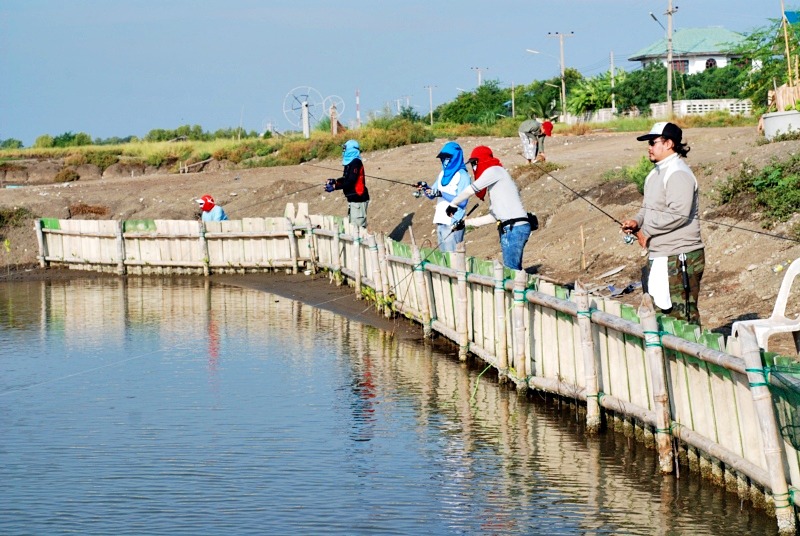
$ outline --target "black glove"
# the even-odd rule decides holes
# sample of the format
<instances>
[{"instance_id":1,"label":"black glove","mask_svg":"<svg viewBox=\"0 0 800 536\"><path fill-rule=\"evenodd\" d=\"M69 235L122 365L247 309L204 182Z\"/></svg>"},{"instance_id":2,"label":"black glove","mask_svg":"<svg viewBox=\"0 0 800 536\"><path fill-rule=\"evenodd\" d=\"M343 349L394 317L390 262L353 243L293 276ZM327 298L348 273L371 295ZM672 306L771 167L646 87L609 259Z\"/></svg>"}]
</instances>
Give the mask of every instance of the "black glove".
<instances>
[{"instance_id":1,"label":"black glove","mask_svg":"<svg viewBox=\"0 0 800 536\"><path fill-rule=\"evenodd\" d=\"M532 231L536 231L539 227L539 223L538 218L534 213L529 212L527 213L529 224L530 222L531 229Z\"/></svg>"},{"instance_id":2,"label":"black glove","mask_svg":"<svg viewBox=\"0 0 800 536\"><path fill-rule=\"evenodd\" d=\"M451 226L451 232L459 231L460 230L465 229L465 221L464 219L460 219Z\"/></svg>"},{"instance_id":3,"label":"black glove","mask_svg":"<svg viewBox=\"0 0 800 536\"><path fill-rule=\"evenodd\" d=\"M457 207L450 205L446 208L446 215L450 217L452 217L457 211L458 210Z\"/></svg>"}]
</instances>

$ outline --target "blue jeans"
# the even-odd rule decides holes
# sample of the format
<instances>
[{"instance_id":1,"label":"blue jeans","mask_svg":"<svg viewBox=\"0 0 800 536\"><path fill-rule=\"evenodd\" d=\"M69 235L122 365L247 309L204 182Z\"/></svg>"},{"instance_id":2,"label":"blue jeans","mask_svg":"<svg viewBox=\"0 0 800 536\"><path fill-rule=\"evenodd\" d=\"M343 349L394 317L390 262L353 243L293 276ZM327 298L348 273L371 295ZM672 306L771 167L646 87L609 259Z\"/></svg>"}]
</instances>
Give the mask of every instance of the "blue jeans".
<instances>
[{"instance_id":1,"label":"blue jeans","mask_svg":"<svg viewBox=\"0 0 800 536\"><path fill-rule=\"evenodd\" d=\"M451 232L451 225L447 224L437 224L437 237L440 251L445 252L454 252L457 244L463 241L464 233L464 229Z\"/></svg>"},{"instance_id":2,"label":"blue jeans","mask_svg":"<svg viewBox=\"0 0 800 536\"><path fill-rule=\"evenodd\" d=\"M500 238L500 242L504 265L509 268L518 270L522 270L522 263L523 251L531 233L531 227L529 223L525 222L518 222L504 228Z\"/></svg>"}]
</instances>

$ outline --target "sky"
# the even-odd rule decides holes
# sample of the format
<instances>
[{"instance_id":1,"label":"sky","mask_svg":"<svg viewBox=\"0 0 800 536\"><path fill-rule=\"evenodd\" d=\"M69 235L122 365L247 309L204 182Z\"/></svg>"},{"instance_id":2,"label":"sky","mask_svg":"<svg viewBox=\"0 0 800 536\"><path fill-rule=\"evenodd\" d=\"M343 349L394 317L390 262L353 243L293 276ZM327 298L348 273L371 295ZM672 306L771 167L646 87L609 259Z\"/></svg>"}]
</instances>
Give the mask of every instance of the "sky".
<instances>
[{"instance_id":1,"label":"sky","mask_svg":"<svg viewBox=\"0 0 800 536\"><path fill-rule=\"evenodd\" d=\"M174 129L182 125L199 125L206 131L240 127L252 131L297 129L301 118L297 103L305 94L313 109L320 110L330 102L342 105L341 123L354 126L358 112L363 123L372 115L410 104L422 116L438 105L453 100L460 91L473 91L480 81L497 80L504 88L560 76L560 48L563 41L565 67L578 69L587 78L609 71L613 54L615 67L630 71L640 67L626 59L666 35L651 13L667 28L668 0L551 0L547 1L475 0L350 0L346 2L311 0L0 0L0 139L17 138L28 148L39 135L86 132L93 138L143 136L153 129ZM675 0L674 29L717 26L746 34L780 17L781 0ZM786 9L797 7L787 0Z\"/></svg>"}]
</instances>

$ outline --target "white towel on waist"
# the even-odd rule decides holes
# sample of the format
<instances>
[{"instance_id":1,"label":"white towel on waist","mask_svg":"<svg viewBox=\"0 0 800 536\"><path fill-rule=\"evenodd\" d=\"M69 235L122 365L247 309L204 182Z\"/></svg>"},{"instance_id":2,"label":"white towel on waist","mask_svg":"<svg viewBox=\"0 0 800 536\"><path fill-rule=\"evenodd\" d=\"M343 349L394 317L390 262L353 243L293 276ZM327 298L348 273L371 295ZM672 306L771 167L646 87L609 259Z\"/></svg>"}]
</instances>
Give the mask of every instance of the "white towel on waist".
<instances>
[{"instance_id":1,"label":"white towel on waist","mask_svg":"<svg viewBox=\"0 0 800 536\"><path fill-rule=\"evenodd\" d=\"M648 290L653 299L656 306L663 310L671 309L672 305L669 289L668 264L668 257L657 257L652 260L648 281Z\"/></svg>"}]
</instances>

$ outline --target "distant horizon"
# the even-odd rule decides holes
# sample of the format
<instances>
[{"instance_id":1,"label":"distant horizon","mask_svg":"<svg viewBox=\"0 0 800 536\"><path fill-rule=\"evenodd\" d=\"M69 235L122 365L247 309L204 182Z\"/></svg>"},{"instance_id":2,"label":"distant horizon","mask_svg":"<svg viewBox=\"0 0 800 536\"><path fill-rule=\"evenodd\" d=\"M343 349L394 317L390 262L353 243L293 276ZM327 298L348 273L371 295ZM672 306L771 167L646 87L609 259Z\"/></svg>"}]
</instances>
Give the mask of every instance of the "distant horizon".
<instances>
[{"instance_id":1,"label":"distant horizon","mask_svg":"<svg viewBox=\"0 0 800 536\"><path fill-rule=\"evenodd\" d=\"M295 130L292 111L286 109L294 92L310 87L318 100L342 104L342 124L353 125L360 114L362 124L371 115L407 104L421 115L486 80L497 80L504 88L560 76L562 41L565 67L574 68L589 78L609 70L613 53L615 69L633 70L640 67L626 58L663 38L668 0L565 0L558 4L521 8L518 2L499 0L488 7L478 0L432 3L421 0L408 0L390 8L365 0L355 0L345 7L318 0L297 0L290 6L275 0L209 0L200 5L188 0L133 0L123 3L83 0L66 3L53 0L4 0L0 5L0 74L8 83L0 105L0 139L17 139L29 148L38 136L85 132L94 139L134 136L142 139L150 130L199 124L206 131L237 128L262 133L271 123L278 131ZM780 2L754 15L751 2L743 0L706 0L702 6L676 3L673 29L714 26L746 34L780 17Z\"/></svg>"}]
</instances>

